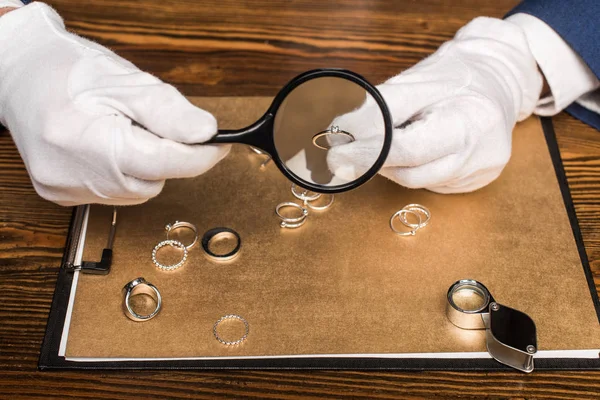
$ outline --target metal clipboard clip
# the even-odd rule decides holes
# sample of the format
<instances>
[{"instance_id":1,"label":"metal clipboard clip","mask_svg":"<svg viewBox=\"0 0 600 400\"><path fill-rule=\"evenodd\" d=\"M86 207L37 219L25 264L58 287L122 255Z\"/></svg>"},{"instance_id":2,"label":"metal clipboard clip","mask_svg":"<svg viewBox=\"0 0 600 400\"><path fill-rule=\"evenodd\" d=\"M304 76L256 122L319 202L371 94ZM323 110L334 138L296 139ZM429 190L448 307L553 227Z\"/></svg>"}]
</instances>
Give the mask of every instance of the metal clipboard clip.
<instances>
[{"instance_id":1,"label":"metal clipboard clip","mask_svg":"<svg viewBox=\"0 0 600 400\"><path fill-rule=\"evenodd\" d=\"M117 208L113 207L112 219L106 248L103 249L101 256L100 261L82 261L80 265L74 265L75 257L79 243L84 219L89 210L89 205L77 207L72 224L69 241L67 245L68 250L67 259L64 265L67 270L72 271L78 271L89 274L106 275L110 272L112 261L112 250L116 232L117 216Z\"/></svg>"}]
</instances>

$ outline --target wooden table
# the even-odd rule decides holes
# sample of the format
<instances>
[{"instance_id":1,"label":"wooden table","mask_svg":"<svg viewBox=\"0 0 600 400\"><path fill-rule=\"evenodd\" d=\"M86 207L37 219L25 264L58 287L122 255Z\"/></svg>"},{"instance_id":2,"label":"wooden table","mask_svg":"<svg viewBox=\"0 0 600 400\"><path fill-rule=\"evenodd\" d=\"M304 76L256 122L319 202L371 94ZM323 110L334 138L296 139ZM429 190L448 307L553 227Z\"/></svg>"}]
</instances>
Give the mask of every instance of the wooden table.
<instances>
[{"instance_id":1,"label":"wooden table","mask_svg":"<svg viewBox=\"0 0 600 400\"><path fill-rule=\"evenodd\" d=\"M251 1L222 1L200 2L177 0L58 0L50 2L64 17L70 29L110 47L142 68L174 84L188 96L274 95L281 86L298 73L317 67L344 67L362 74L373 82L379 82L408 67L432 52L466 22L479 15L502 17L518 0L443 0ZM66 397L131 398L249 397L382 398L463 398L487 396L495 398L600 398L600 372L536 372L532 374L471 372L214 371L156 372L37 372L36 367L72 209L60 207L39 198L33 189L24 166L9 135L3 131L0 140L0 398ZM597 288L600 284L600 133L562 113L555 120L555 128Z\"/></svg>"}]
</instances>

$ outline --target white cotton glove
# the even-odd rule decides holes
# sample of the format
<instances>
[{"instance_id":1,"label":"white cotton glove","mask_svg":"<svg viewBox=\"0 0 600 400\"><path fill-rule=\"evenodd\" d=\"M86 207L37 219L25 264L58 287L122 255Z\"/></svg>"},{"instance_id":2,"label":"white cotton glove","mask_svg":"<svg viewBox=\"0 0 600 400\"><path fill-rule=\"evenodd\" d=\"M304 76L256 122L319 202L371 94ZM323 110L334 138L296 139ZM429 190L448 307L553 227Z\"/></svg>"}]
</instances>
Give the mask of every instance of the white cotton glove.
<instances>
[{"instance_id":1,"label":"white cotton glove","mask_svg":"<svg viewBox=\"0 0 600 400\"><path fill-rule=\"evenodd\" d=\"M204 145L190 145L207 141L217 132L217 123L212 115L192 105L175 88L144 72L106 48L67 32L59 15L44 3L34 3L0 16L0 122L9 128L28 170L35 188L42 197L62 205L97 203L124 205L141 203L158 194L167 178L192 177L207 171L227 154L228 146Z\"/></svg>"},{"instance_id":2,"label":"white cotton glove","mask_svg":"<svg viewBox=\"0 0 600 400\"><path fill-rule=\"evenodd\" d=\"M512 131L516 122L527 118L534 110L542 88L542 78L522 30L512 23L497 19L480 17L474 20L458 31L454 39L442 45L436 53L378 87L390 110L395 128L390 153L380 173L399 184L411 188L423 188L442 193L468 192L483 187L497 178L510 158ZM374 101L367 100L358 110L337 118L332 124L352 133L357 140L353 143L332 148L329 153L328 160L331 171L342 170L351 162L355 167L353 173L357 175L367 170L370 165L362 165L367 160L374 160L380 151L382 127L378 117L379 111Z\"/></svg>"},{"instance_id":3,"label":"white cotton glove","mask_svg":"<svg viewBox=\"0 0 600 400\"><path fill-rule=\"evenodd\" d=\"M3 8L7 7L14 8L18 8L23 6L23 3L19 0L0 0L0 9Z\"/></svg>"}]
</instances>

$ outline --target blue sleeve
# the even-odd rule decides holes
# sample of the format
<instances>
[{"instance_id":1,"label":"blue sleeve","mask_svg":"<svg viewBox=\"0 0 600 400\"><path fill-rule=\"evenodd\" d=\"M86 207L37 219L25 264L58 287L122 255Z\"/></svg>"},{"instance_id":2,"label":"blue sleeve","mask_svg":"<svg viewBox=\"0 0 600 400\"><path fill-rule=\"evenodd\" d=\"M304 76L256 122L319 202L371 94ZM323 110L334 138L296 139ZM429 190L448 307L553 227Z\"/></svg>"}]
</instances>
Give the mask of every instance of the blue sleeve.
<instances>
[{"instance_id":1,"label":"blue sleeve","mask_svg":"<svg viewBox=\"0 0 600 400\"><path fill-rule=\"evenodd\" d=\"M555 30L587 64L595 75L600 78L600 0L525 0L509 12L507 16L518 13L530 14L543 21ZM567 112L579 119L600 130L600 115L592 112L574 103L566 109Z\"/></svg>"},{"instance_id":2,"label":"blue sleeve","mask_svg":"<svg viewBox=\"0 0 600 400\"><path fill-rule=\"evenodd\" d=\"M525 0L507 14L525 13L532 15L543 21L554 29L584 60L595 74L600 78L600 0Z\"/></svg>"}]
</instances>

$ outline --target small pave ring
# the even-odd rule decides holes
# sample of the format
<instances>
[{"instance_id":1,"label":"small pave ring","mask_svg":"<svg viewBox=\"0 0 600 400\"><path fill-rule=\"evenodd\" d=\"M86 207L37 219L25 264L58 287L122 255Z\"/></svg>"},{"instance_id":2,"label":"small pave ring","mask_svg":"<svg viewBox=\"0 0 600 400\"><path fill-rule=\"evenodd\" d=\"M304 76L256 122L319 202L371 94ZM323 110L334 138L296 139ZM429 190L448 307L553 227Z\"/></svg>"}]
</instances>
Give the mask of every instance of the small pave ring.
<instances>
[{"instance_id":1,"label":"small pave ring","mask_svg":"<svg viewBox=\"0 0 600 400\"><path fill-rule=\"evenodd\" d=\"M213 329L213 333L216 339L221 343L228 346L234 346L240 344L247 339L249 332L249 325L247 321L242 317L238 315L234 314L230 314L222 317L214 324ZM244 334L238 339L233 341L228 341L224 339L219 335L218 330L219 325L223 322L227 320L233 320L231 319L240 321L244 324L245 330Z\"/></svg>"},{"instance_id":2,"label":"small pave ring","mask_svg":"<svg viewBox=\"0 0 600 400\"><path fill-rule=\"evenodd\" d=\"M152 260L155 265L160 269L166 271L170 271L175 270L182 266L185 262L188 255L188 251L185 245L179 241L167 239L157 244L154 248L152 252ZM181 249L183 253L182 259L178 263L170 265L165 265L161 263L157 260L157 254L158 250L167 245L172 247Z\"/></svg>"}]
</instances>

